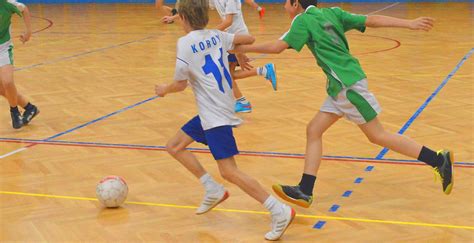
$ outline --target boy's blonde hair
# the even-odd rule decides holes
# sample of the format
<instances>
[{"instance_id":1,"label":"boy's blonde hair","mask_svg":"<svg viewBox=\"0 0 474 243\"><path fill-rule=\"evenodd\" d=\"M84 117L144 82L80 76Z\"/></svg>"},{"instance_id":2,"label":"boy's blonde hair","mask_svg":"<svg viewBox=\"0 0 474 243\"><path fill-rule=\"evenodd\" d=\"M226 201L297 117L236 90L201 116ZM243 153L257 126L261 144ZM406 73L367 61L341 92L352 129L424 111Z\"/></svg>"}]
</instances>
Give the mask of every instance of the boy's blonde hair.
<instances>
[{"instance_id":1,"label":"boy's blonde hair","mask_svg":"<svg viewBox=\"0 0 474 243\"><path fill-rule=\"evenodd\" d=\"M207 25L209 21L208 11L209 9L209 0L179 0L178 13L185 19L194 30L204 29Z\"/></svg>"}]
</instances>

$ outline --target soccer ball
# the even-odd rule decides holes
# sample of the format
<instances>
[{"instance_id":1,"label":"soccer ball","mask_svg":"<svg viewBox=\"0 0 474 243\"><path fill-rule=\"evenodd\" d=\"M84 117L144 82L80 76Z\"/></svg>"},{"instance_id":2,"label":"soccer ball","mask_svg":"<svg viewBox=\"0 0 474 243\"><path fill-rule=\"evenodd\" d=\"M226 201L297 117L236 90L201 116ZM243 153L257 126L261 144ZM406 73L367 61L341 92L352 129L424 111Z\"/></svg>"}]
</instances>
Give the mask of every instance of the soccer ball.
<instances>
[{"instance_id":1,"label":"soccer ball","mask_svg":"<svg viewBox=\"0 0 474 243\"><path fill-rule=\"evenodd\" d=\"M125 200L127 196L128 192L128 188L127 184L123 178L118 176L107 176L98 183L96 187L96 194L98 199L104 206L108 208L112 208L119 207Z\"/></svg>"}]
</instances>

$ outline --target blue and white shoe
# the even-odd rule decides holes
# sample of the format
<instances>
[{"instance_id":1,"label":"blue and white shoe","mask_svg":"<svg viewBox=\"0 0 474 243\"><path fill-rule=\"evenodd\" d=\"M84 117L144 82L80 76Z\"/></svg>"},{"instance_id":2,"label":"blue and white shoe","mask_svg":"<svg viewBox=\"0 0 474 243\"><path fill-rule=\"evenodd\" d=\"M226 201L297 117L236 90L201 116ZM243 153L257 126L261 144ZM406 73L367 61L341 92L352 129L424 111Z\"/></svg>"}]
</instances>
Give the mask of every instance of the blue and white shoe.
<instances>
[{"instance_id":1,"label":"blue and white shoe","mask_svg":"<svg viewBox=\"0 0 474 243\"><path fill-rule=\"evenodd\" d=\"M236 101L235 108L235 112L238 113L250 113L252 111L252 107L250 103L250 102L245 103L245 104L239 101Z\"/></svg>"},{"instance_id":2,"label":"blue and white shoe","mask_svg":"<svg viewBox=\"0 0 474 243\"><path fill-rule=\"evenodd\" d=\"M265 77L265 78L271 82L272 86L275 91L277 90L277 84L276 69L274 64L270 63L269 63L265 65L266 71L267 69L267 73Z\"/></svg>"}]
</instances>

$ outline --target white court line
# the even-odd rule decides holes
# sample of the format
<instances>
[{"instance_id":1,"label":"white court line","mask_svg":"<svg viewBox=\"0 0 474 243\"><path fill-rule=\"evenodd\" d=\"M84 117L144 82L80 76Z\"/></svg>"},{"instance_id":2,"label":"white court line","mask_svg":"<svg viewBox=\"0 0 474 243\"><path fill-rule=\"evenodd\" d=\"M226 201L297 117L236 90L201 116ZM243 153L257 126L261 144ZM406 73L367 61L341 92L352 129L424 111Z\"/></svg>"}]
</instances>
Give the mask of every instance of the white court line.
<instances>
[{"instance_id":1,"label":"white court line","mask_svg":"<svg viewBox=\"0 0 474 243\"><path fill-rule=\"evenodd\" d=\"M23 151L27 149L30 146L26 146L26 147L21 148L10 152L0 156L0 159L2 159L10 156Z\"/></svg>"},{"instance_id":2,"label":"white court line","mask_svg":"<svg viewBox=\"0 0 474 243\"><path fill-rule=\"evenodd\" d=\"M393 7L401 3L399 2L395 2L397 3L394 3L381 9L371 12L365 15L371 15L385 10Z\"/></svg>"}]
</instances>

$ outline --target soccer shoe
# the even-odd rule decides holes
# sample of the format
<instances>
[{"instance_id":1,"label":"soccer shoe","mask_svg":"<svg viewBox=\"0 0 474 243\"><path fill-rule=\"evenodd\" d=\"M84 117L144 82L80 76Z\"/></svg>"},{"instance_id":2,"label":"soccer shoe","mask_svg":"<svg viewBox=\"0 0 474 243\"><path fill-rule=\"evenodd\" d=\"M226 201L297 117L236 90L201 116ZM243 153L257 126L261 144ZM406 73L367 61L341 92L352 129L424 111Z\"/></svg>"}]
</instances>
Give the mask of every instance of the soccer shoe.
<instances>
[{"instance_id":1,"label":"soccer shoe","mask_svg":"<svg viewBox=\"0 0 474 243\"><path fill-rule=\"evenodd\" d=\"M271 82L272 86L275 91L277 90L277 85L276 70L275 65L271 63L269 63L265 65L266 71L267 69L267 73L265 77L265 78Z\"/></svg>"},{"instance_id":2,"label":"soccer shoe","mask_svg":"<svg viewBox=\"0 0 474 243\"><path fill-rule=\"evenodd\" d=\"M197 210L196 209L196 214L201 215L199 214L204 214L212 209L220 203L224 201L229 197L228 191L224 189L226 188L220 187L218 191L214 193L211 194L206 192L206 194L201 204Z\"/></svg>"},{"instance_id":3,"label":"soccer shoe","mask_svg":"<svg viewBox=\"0 0 474 243\"><path fill-rule=\"evenodd\" d=\"M250 113L252 111L252 107L250 103L251 102L247 102L246 104L241 103L243 102L236 101L235 108L235 112L238 113Z\"/></svg>"},{"instance_id":4,"label":"soccer shoe","mask_svg":"<svg viewBox=\"0 0 474 243\"><path fill-rule=\"evenodd\" d=\"M39 109L35 106L33 104L31 109L24 110L26 111L23 114L23 123L24 125L28 125L31 120L40 113Z\"/></svg>"},{"instance_id":5,"label":"soccer shoe","mask_svg":"<svg viewBox=\"0 0 474 243\"><path fill-rule=\"evenodd\" d=\"M282 209L282 211L278 214L272 214L272 230L264 235L266 240L275 241L279 239L284 233L288 227L292 222L296 214L295 210L287 205L283 204Z\"/></svg>"},{"instance_id":6,"label":"soccer shoe","mask_svg":"<svg viewBox=\"0 0 474 243\"><path fill-rule=\"evenodd\" d=\"M307 208L312 204L313 198L312 196L307 195L301 191L299 186L292 186L276 184L272 186L272 188L277 195L284 200L302 207Z\"/></svg>"},{"instance_id":7,"label":"soccer shoe","mask_svg":"<svg viewBox=\"0 0 474 243\"><path fill-rule=\"evenodd\" d=\"M259 17L261 19L263 19L265 12L265 8L264 7L260 7L262 8L258 11Z\"/></svg>"},{"instance_id":8,"label":"soccer shoe","mask_svg":"<svg viewBox=\"0 0 474 243\"><path fill-rule=\"evenodd\" d=\"M12 125L14 129L18 129L22 127L24 125L23 122L21 114L17 111L16 112L12 111L9 113L11 113Z\"/></svg>"},{"instance_id":9,"label":"soccer shoe","mask_svg":"<svg viewBox=\"0 0 474 243\"><path fill-rule=\"evenodd\" d=\"M437 176L441 179L443 190L444 193L448 195L451 193L453 186L454 182L453 181L453 154L451 151L447 150L442 150L437 152L438 156L440 153L443 157L443 162L441 165L434 168L435 176L435 180Z\"/></svg>"}]
</instances>

